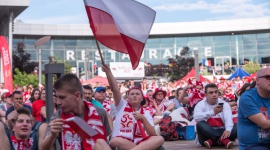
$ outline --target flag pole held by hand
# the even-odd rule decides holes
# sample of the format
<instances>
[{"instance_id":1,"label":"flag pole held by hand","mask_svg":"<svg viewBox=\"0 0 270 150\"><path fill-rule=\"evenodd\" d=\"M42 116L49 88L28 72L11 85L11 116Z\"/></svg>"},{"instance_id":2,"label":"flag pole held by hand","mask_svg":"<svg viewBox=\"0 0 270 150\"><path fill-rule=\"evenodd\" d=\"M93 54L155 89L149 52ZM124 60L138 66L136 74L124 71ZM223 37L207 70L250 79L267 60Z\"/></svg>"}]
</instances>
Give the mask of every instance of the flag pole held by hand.
<instances>
[{"instance_id":1,"label":"flag pole held by hand","mask_svg":"<svg viewBox=\"0 0 270 150\"><path fill-rule=\"evenodd\" d=\"M100 48L100 47L97 40L95 38L96 43L99 53L101 59L102 65L106 65L105 64ZM105 72L110 86L110 87L113 92L113 88L110 78L108 78L108 76L107 72Z\"/></svg>"}]
</instances>

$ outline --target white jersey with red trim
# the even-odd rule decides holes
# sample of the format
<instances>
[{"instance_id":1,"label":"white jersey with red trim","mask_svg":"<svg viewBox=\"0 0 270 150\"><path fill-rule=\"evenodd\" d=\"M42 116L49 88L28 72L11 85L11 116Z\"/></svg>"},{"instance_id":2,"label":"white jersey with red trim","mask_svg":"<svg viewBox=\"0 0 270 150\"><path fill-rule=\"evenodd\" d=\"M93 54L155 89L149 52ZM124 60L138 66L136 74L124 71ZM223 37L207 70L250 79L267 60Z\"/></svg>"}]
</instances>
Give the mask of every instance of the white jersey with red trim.
<instances>
[{"instance_id":1,"label":"white jersey with red trim","mask_svg":"<svg viewBox=\"0 0 270 150\"><path fill-rule=\"evenodd\" d=\"M204 121L208 122L211 126L219 128L221 127L225 127L225 130L230 131L231 131L233 127L233 123L232 112L230 105L226 102L219 98L217 104L211 105L207 102L206 98L205 98L196 104L194 111L194 118L196 122L203 121ZM223 105L223 109L221 113L215 115L214 111L214 107L218 105L218 103L224 103Z\"/></svg>"}]
</instances>

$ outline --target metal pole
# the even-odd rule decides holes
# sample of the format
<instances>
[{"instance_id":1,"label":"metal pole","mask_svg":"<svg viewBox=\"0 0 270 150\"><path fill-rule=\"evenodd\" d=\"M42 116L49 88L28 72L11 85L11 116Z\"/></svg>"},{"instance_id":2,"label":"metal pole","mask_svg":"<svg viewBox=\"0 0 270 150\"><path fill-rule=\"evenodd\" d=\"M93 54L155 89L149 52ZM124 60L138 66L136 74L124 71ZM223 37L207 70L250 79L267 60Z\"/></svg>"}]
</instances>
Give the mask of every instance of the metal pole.
<instances>
[{"instance_id":1,"label":"metal pole","mask_svg":"<svg viewBox=\"0 0 270 150\"><path fill-rule=\"evenodd\" d=\"M38 74L39 80L39 84L42 84L42 67L41 62L42 64L41 59L41 50L39 47L38 51L39 59L39 76Z\"/></svg>"},{"instance_id":2,"label":"metal pole","mask_svg":"<svg viewBox=\"0 0 270 150\"><path fill-rule=\"evenodd\" d=\"M197 81L200 81L199 74L199 69L198 56L198 49L197 48L195 49L194 47L194 59L195 71L196 73L195 77Z\"/></svg>"},{"instance_id":3,"label":"metal pole","mask_svg":"<svg viewBox=\"0 0 270 150\"><path fill-rule=\"evenodd\" d=\"M239 55L238 42L238 36L236 34L236 51L237 65L237 69L239 66Z\"/></svg>"},{"instance_id":4,"label":"metal pole","mask_svg":"<svg viewBox=\"0 0 270 150\"><path fill-rule=\"evenodd\" d=\"M12 62L12 51L13 37L13 12L11 12L9 18L9 44L10 58L11 60L9 61ZM12 64L11 62L11 68L13 67Z\"/></svg>"}]
</instances>

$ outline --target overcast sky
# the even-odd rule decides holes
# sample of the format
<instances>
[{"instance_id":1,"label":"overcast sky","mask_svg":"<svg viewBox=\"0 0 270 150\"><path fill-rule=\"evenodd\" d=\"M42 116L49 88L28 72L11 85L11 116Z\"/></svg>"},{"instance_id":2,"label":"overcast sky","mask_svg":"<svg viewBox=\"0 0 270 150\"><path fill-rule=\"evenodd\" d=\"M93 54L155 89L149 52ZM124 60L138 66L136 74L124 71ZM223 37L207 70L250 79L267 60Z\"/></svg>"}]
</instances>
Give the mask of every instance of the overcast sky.
<instances>
[{"instance_id":1,"label":"overcast sky","mask_svg":"<svg viewBox=\"0 0 270 150\"><path fill-rule=\"evenodd\" d=\"M162 22L185 22L196 21L219 20L236 19L245 18L249 18L270 17L270 0L137 0L155 10L156 10L157 14L155 22L159 23ZM88 20L84 6L83 0L30 0L30 6L20 15L15 20L21 20L26 23L54 24L87 24Z\"/></svg>"}]
</instances>

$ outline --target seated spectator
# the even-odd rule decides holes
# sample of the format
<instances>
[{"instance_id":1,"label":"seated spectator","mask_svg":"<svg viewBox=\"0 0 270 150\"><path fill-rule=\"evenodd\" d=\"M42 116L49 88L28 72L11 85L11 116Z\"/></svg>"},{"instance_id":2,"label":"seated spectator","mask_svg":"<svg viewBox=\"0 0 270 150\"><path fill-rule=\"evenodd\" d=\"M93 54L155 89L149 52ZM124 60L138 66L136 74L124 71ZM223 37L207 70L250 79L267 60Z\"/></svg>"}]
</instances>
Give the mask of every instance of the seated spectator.
<instances>
[{"instance_id":1,"label":"seated spectator","mask_svg":"<svg viewBox=\"0 0 270 150\"><path fill-rule=\"evenodd\" d=\"M31 106L32 107L33 102L40 99L40 93L39 89L33 89L33 91L31 93L30 98L26 100L25 104Z\"/></svg>"},{"instance_id":2,"label":"seated spectator","mask_svg":"<svg viewBox=\"0 0 270 150\"><path fill-rule=\"evenodd\" d=\"M106 143L107 137L111 132L107 117L107 114L105 110L101 108L93 106L93 104L87 101L83 100L83 95L84 93L82 85L79 79L76 75L69 73L71 74L66 74L60 78L55 82L54 87L56 92L57 100L56 98L57 104L61 109L58 109L51 118L49 127L47 130L44 140L50 141L46 143L42 143L41 147L46 150L55 148L56 138L61 142L60 149L82 149L105 150L110 149L108 144ZM91 127L92 127L98 134L89 138L81 138L79 134L72 128L64 122L64 120L76 116L82 119Z\"/></svg>"},{"instance_id":3,"label":"seated spectator","mask_svg":"<svg viewBox=\"0 0 270 150\"><path fill-rule=\"evenodd\" d=\"M238 120L238 130L239 150L270 150L270 136L269 132L270 128L269 112L270 100L270 89L269 85L270 79L270 68L263 68L257 72L256 87L244 92L241 96L239 101Z\"/></svg>"},{"instance_id":4,"label":"seated spectator","mask_svg":"<svg viewBox=\"0 0 270 150\"><path fill-rule=\"evenodd\" d=\"M12 100L14 104L14 105L9 108L6 112L5 119L6 119L6 123L10 130L12 130L14 125L14 121L13 123L12 120L16 119L17 114L16 110L21 107L24 107L29 109L32 114L32 108L30 106L23 104L23 96L21 92L19 91L14 91L12 95Z\"/></svg>"},{"instance_id":5,"label":"seated spectator","mask_svg":"<svg viewBox=\"0 0 270 150\"><path fill-rule=\"evenodd\" d=\"M14 111L16 111L16 117L12 120L14 124L14 128L12 129L13 133L13 134L9 131L6 129L4 124L0 123L0 126L1 140L3 137L4 141L1 141L2 145L1 144L1 148L7 149L24 150L30 150L39 149L38 145L41 143L45 142L46 143L47 141L43 139L47 127L47 123L43 123L38 126L37 131L31 133L39 136L37 138L31 137L30 136L31 131L32 127L32 116L30 110L24 107L20 107Z\"/></svg>"},{"instance_id":6,"label":"seated spectator","mask_svg":"<svg viewBox=\"0 0 270 150\"><path fill-rule=\"evenodd\" d=\"M42 122L44 120L42 119L46 117L44 116L42 116L41 109L42 107L46 105L46 92L45 88L41 91L40 98L40 99L33 102L32 106L33 110L32 115L33 115L33 119L34 121L38 121Z\"/></svg>"},{"instance_id":7,"label":"seated spectator","mask_svg":"<svg viewBox=\"0 0 270 150\"><path fill-rule=\"evenodd\" d=\"M102 68L104 72L106 72L108 78L111 82L111 84L114 94L113 94L115 102L116 110L116 116L114 128L110 144L113 149L117 148L122 150L131 149L149 149L153 150L159 148L163 144L164 140L161 136L157 136L154 127L153 120L149 112L141 106L143 105L143 93L139 87L134 87L129 90L127 94L129 100L125 101L121 96L121 93L117 87L117 83L108 66L104 64Z\"/></svg>"},{"instance_id":8,"label":"seated spectator","mask_svg":"<svg viewBox=\"0 0 270 150\"><path fill-rule=\"evenodd\" d=\"M12 93L10 92L6 92L5 95L4 99L5 103L1 106L0 107L1 120L4 122L5 122L5 115L7 110L12 106L13 106L12 95Z\"/></svg>"},{"instance_id":9,"label":"seated spectator","mask_svg":"<svg viewBox=\"0 0 270 150\"><path fill-rule=\"evenodd\" d=\"M199 143L203 146L210 148L215 145L219 143L220 143L226 147L227 149L231 148L236 137L237 133L236 128L236 123L235 125L233 124L231 107L230 107L228 103L223 101L223 100L218 98L218 88L216 84L210 84L206 85L205 90L206 97L195 106L194 113L194 118L197 123L196 127L198 136Z\"/></svg>"}]
</instances>

